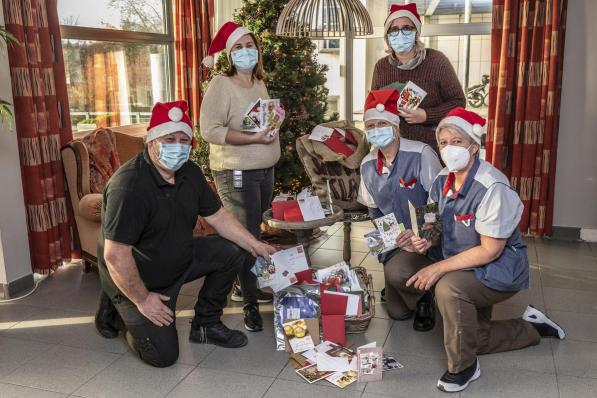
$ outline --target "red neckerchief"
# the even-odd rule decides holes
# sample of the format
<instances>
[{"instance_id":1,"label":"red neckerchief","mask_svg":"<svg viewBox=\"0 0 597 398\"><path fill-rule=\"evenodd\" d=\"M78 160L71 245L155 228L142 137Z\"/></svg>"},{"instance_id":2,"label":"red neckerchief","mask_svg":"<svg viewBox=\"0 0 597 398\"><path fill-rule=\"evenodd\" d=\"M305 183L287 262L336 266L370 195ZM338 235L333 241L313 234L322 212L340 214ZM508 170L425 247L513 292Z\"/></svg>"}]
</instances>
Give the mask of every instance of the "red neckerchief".
<instances>
[{"instance_id":1,"label":"red neckerchief","mask_svg":"<svg viewBox=\"0 0 597 398\"><path fill-rule=\"evenodd\" d=\"M382 175L383 171L383 155L382 155L380 150L378 150L377 155L377 168L376 168L378 175Z\"/></svg>"},{"instance_id":2,"label":"red neckerchief","mask_svg":"<svg viewBox=\"0 0 597 398\"><path fill-rule=\"evenodd\" d=\"M449 191L453 188L455 177L454 173L450 172L447 179L442 191L442 192L444 196L448 196ZM457 199L458 195L458 192L454 192L454 197L452 198Z\"/></svg>"},{"instance_id":3,"label":"red neckerchief","mask_svg":"<svg viewBox=\"0 0 597 398\"><path fill-rule=\"evenodd\" d=\"M405 181L402 177L399 178L401 186L405 187L409 187L415 184L416 184L417 180L418 179L414 178L413 179L409 181Z\"/></svg>"}]
</instances>

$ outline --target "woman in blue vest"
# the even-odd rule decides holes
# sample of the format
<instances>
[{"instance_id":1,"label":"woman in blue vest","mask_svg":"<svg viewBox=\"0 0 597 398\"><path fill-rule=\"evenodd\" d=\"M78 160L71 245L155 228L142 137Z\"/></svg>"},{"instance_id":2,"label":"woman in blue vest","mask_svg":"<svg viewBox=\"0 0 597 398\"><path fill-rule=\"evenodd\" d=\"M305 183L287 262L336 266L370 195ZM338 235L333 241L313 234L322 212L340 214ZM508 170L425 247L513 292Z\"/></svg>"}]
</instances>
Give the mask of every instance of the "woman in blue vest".
<instances>
[{"instance_id":1,"label":"woman in blue vest","mask_svg":"<svg viewBox=\"0 0 597 398\"><path fill-rule=\"evenodd\" d=\"M386 300L387 309L391 318L398 320L410 319L415 314L413 326L417 331L427 331L434 327L434 307L432 294L423 292L414 288L405 286L406 281L419 270L433 261L427 257L416 253L411 243L412 234L408 204L409 200L416 208L426 204L429 190L436 176L441 169L441 165L435 151L428 145L421 142L400 138L399 127L400 120L397 109L398 91L392 89L371 91L366 101L364 119L367 139L374 149L363 159L361 166L361 183L359 193L359 201L368 207L371 218L375 219L393 213L398 223L403 223L406 230L399 235L396 242L399 248L381 255L380 260L384 265Z\"/></svg>"},{"instance_id":2,"label":"woman in blue vest","mask_svg":"<svg viewBox=\"0 0 597 398\"><path fill-rule=\"evenodd\" d=\"M438 389L448 392L461 391L481 375L477 354L486 354L519 349L539 343L541 337L565 338L563 329L534 307L528 306L522 318L492 321L492 306L508 299L521 290L529 287L529 268L526 248L518 228L523 206L516 192L503 174L489 163L478 159L482 133L485 119L462 108L455 108L439 123L436 134L441 156L446 166L434 182L430 192L430 200L439 203L442 226L441 247L444 259L426 267L408 280L407 285L425 292L435 285L436 302L444 322L444 344L448 361L448 369L438 381ZM414 236L410 242L419 253L426 253L434 243Z\"/></svg>"}]
</instances>

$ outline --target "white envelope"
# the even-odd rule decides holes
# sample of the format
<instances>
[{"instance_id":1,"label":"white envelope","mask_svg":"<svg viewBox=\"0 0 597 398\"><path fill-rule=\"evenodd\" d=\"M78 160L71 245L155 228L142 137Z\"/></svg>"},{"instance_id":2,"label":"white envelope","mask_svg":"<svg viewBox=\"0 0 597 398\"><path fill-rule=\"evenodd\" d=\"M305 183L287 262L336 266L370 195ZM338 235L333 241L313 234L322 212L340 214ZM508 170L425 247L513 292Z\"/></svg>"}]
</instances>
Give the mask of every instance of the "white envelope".
<instances>
[{"instance_id":1,"label":"white envelope","mask_svg":"<svg viewBox=\"0 0 597 398\"><path fill-rule=\"evenodd\" d=\"M330 138L333 132L333 129L331 128L318 125L313 129L311 134L309 135L309 139L321 142L325 142L326 140Z\"/></svg>"},{"instance_id":2,"label":"white envelope","mask_svg":"<svg viewBox=\"0 0 597 398\"><path fill-rule=\"evenodd\" d=\"M302 214L304 221L311 221L325 218L325 214L322 207L320 200L318 196L309 196L298 200L298 204Z\"/></svg>"},{"instance_id":3,"label":"white envelope","mask_svg":"<svg viewBox=\"0 0 597 398\"><path fill-rule=\"evenodd\" d=\"M343 372L351 370L350 365L348 358L344 357L333 357L321 352L317 352L316 363L317 361L317 371Z\"/></svg>"}]
</instances>

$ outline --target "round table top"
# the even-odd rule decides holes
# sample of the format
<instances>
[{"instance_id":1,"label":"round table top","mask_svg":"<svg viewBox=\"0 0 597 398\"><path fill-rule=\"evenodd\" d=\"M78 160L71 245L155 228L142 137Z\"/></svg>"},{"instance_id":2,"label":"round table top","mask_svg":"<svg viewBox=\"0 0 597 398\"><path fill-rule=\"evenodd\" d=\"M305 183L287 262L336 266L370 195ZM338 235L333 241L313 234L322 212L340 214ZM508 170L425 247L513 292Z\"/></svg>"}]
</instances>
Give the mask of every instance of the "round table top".
<instances>
[{"instance_id":1,"label":"round table top","mask_svg":"<svg viewBox=\"0 0 597 398\"><path fill-rule=\"evenodd\" d=\"M297 222L286 221L274 219L272 213L272 208L263 213L263 220L269 227L285 230L306 230L315 229L320 227L332 225L337 222L343 221L344 215L343 210L339 207L333 204L333 213L323 219L309 221Z\"/></svg>"}]
</instances>

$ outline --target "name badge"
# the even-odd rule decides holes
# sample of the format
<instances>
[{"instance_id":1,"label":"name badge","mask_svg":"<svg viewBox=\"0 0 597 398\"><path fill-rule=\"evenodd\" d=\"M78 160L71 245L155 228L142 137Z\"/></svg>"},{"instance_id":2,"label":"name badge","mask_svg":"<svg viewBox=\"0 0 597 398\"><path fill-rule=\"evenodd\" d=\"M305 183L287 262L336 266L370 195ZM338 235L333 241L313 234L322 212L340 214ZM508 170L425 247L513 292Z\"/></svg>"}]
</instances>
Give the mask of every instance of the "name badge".
<instances>
[{"instance_id":1,"label":"name badge","mask_svg":"<svg viewBox=\"0 0 597 398\"><path fill-rule=\"evenodd\" d=\"M242 170L234 170L233 173L233 184L234 188L242 188L243 184L242 183Z\"/></svg>"}]
</instances>

